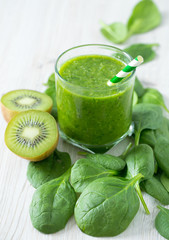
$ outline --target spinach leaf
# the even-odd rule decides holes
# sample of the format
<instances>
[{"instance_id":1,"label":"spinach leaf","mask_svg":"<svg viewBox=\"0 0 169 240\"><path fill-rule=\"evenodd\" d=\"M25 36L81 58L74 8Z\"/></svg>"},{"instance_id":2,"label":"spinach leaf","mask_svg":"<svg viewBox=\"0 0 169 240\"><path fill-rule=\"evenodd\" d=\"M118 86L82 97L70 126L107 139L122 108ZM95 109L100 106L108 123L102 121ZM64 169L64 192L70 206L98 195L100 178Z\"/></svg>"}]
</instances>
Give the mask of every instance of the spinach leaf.
<instances>
[{"instance_id":1,"label":"spinach leaf","mask_svg":"<svg viewBox=\"0 0 169 240\"><path fill-rule=\"evenodd\" d=\"M74 191L69 182L70 170L69 170L65 174L58 178L52 180L40 186L34 193L30 207L30 215L33 226L39 231L47 234L56 232L64 228L67 222L72 215L74 210L74 208L76 201L76 195Z\"/></svg>"},{"instance_id":2,"label":"spinach leaf","mask_svg":"<svg viewBox=\"0 0 169 240\"><path fill-rule=\"evenodd\" d=\"M53 102L53 107L51 113L51 114L55 119L57 122L57 110L56 99L56 95L55 80L55 74L53 74L55 73L51 74L49 78L47 83L43 85L47 86L47 89L45 91L46 94L52 98Z\"/></svg>"},{"instance_id":3,"label":"spinach leaf","mask_svg":"<svg viewBox=\"0 0 169 240\"><path fill-rule=\"evenodd\" d=\"M141 0L135 7L128 21L127 26L125 24L118 22L113 23L109 25L106 24L102 21L100 22L102 26L101 31L102 33L106 38L114 43L122 43L128 39L131 35L136 34L143 33L149 31L158 26L161 22L161 15L157 7L152 0ZM152 51L150 51L151 55L151 56L148 57L149 61L153 59L154 58L153 54L154 55ZM147 57L146 60L147 62Z\"/></svg>"},{"instance_id":4,"label":"spinach leaf","mask_svg":"<svg viewBox=\"0 0 169 240\"><path fill-rule=\"evenodd\" d=\"M87 158L83 158L76 161L76 162L72 168L71 173L71 183L74 188L76 192L82 192L88 185L90 183L98 178L100 178L108 176L118 175L120 170L122 170L125 166L125 161L118 157L112 156L108 154L89 154L88 153Z\"/></svg>"},{"instance_id":5,"label":"spinach leaf","mask_svg":"<svg viewBox=\"0 0 169 240\"><path fill-rule=\"evenodd\" d=\"M154 130L146 129L145 131L144 129L141 133L140 138L140 143L147 144L151 146L152 147L154 147L156 142L156 138Z\"/></svg>"},{"instance_id":6,"label":"spinach leaf","mask_svg":"<svg viewBox=\"0 0 169 240\"><path fill-rule=\"evenodd\" d=\"M169 192L169 177L166 176L165 173L162 173L160 179L161 182L167 191Z\"/></svg>"},{"instance_id":7,"label":"spinach leaf","mask_svg":"<svg viewBox=\"0 0 169 240\"><path fill-rule=\"evenodd\" d=\"M128 31L129 31L128 35L143 33L147 32L160 25L161 21L161 15L157 7L153 1L149 0L141 0L134 8L132 14L129 19L128 22Z\"/></svg>"},{"instance_id":8,"label":"spinach leaf","mask_svg":"<svg viewBox=\"0 0 169 240\"><path fill-rule=\"evenodd\" d=\"M134 131L135 135L135 144L138 145L141 131L145 129L155 129L159 128L161 124L163 119L162 112L161 108L159 106L152 104L145 104L141 103L143 104L138 104L134 106L133 111L133 116L132 116L134 123L135 127Z\"/></svg>"},{"instance_id":9,"label":"spinach leaf","mask_svg":"<svg viewBox=\"0 0 169 240\"><path fill-rule=\"evenodd\" d=\"M71 167L71 160L69 154L65 152L60 152L57 150L55 150L49 157L41 161L37 162L30 162L28 166L27 174L27 178L34 188L38 188L38 187L46 182L47 182L62 175L65 172Z\"/></svg>"},{"instance_id":10,"label":"spinach leaf","mask_svg":"<svg viewBox=\"0 0 169 240\"><path fill-rule=\"evenodd\" d=\"M125 160L126 160L127 168L126 178L129 179L131 179L140 173L144 176L144 180L152 177L154 173L154 158L152 148L145 144L141 144L137 146L136 146L130 151ZM139 182L137 182L136 185L136 190L143 205L147 214L149 214L149 211L145 202L144 201L141 191L140 192Z\"/></svg>"},{"instance_id":11,"label":"spinach leaf","mask_svg":"<svg viewBox=\"0 0 169 240\"><path fill-rule=\"evenodd\" d=\"M75 208L75 219L77 224L82 231L87 234L92 236L99 237L115 236L119 234L125 230L131 222L135 216L138 211L139 207L139 200L135 191L134 187L135 183L143 176L139 173L136 177L130 180L114 177L106 177L98 179L94 181L90 184L87 187L82 193L77 202Z\"/></svg>"},{"instance_id":12,"label":"spinach leaf","mask_svg":"<svg viewBox=\"0 0 169 240\"><path fill-rule=\"evenodd\" d=\"M144 62L142 63L146 63L153 60L156 56L156 52L152 49L154 48L152 47L159 46L159 44L143 44L139 43L141 44L134 44L124 49L124 51L128 52L133 58L138 57L136 56L140 55L144 58Z\"/></svg>"},{"instance_id":13,"label":"spinach leaf","mask_svg":"<svg viewBox=\"0 0 169 240\"><path fill-rule=\"evenodd\" d=\"M155 222L155 226L160 235L169 240L169 209L167 209L161 206L157 206L160 210L160 211L156 217Z\"/></svg>"},{"instance_id":14,"label":"spinach leaf","mask_svg":"<svg viewBox=\"0 0 169 240\"><path fill-rule=\"evenodd\" d=\"M154 129L154 134L156 138L156 142L159 140L157 139L165 138L166 140L168 139L169 141L169 131L167 123L167 119L164 117L163 116L163 120L161 125L160 128L159 128L155 130Z\"/></svg>"},{"instance_id":15,"label":"spinach leaf","mask_svg":"<svg viewBox=\"0 0 169 240\"><path fill-rule=\"evenodd\" d=\"M169 131L169 119L167 118L165 118L166 124L168 128L168 133Z\"/></svg>"},{"instance_id":16,"label":"spinach leaf","mask_svg":"<svg viewBox=\"0 0 169 240\"><path fill-rule=\"evenodd\" d=\"M162 107L169 113L169 111L166 105L165 104L162 94L156 89L151 88L147 88L146 91L140 100L140 102L145 103L149 103L158 105Z\"/></svg>"},{"instance_id":17,"label":"spinach leaf","mask_svg":"<svg viewBox=\"0 0 169 240\"><path fill-rule=\"evenodd\" d=\"M125 161L123 160L119 157L113 156L109 154L87 154L86 158L90 160L92 162L96 164L99 164L108 169L116 170L118 171L122 170L125 166ZM127 150L130 145L130 143L127 147Z\"/></svg>"},{"instance_id":18,"label":"spinach leaf","mask_svg":"<svg viewBox=\"0 0 169 240\"><path fill-rule=\"evenodd\" d=\"M165 205L169 205L169 194L162 184L158 179L158 178L153 176L152 178L146 180L141 182L140 185L142 190L143 190L154 198L158 200L163 204Z\"/></svg>"},{"instance_id":19,"label":"spinach leaf","mask_svg":"<svg viewBox=\"0 0 169 240\"><path fill-rule=\"evenodd\" d=\"M137 94L140 99L141 95L142 97L145 92L145 90L143 86L137 77L136 76L135 81L134 90Z\"/></svg>"},{"instance_id":20,"label":"spinach leaf","mask_svg":"<svg viewBox=\"0 0 169 240\"><path fill-rule=\"evenodd\" d=\"M120 43L124 42L127 35L127 29L126 25L122 24L124 23L116 22L109 25L106 24L102 21L100 21L101 27L102 25L101 31L102 33L106 38L114 43Z\"/></svg>"},{"instance_id":21,"label":"spinach leaf","mask_svg":"<svg viewBox=\"0 0 169 240\"><path fill-rule=\"evenodd\" d=\"M158 172L158 165L156 159L154 161L154 173L157 174Z\"/></svg>"},{"instance_id":22,"label":"spinach leaf","mask_svg":"<svg viewBox=\"0 0 169 240\"><path fill-rule=\"evenodd\" d=\"M157 161L159 167L163 170L167 177L169 177L169 140L168 140L163 137L161 137L161 139L160 137L155 145L154 151L155 157Z\"/></svg>"},{"instance_id":23,"label":"spinach leaf","mask_svg":"<svg viewBox=\"0 0 169 240\"><path fill-rule=\"evenodd\" d=\"M47 89L45 91L46 94L52 98L53 102L53 107L56 107L56 96L55 81L55 75L56 74L52 73L49 78L46 84L43 85L47 86Z\"/></svg>"},{"instance_id":24,"label":"spinach leaf","mask_svg":"<svg viewBox=\"0 0 169 240\"><path fill-rule=\"evenodd\" d=\"M57 108L55 107L53 107L51 111L51 114L55 119L57 122L58 120Z\"/></svg>"},{"instance_id":25,"label":"spinach leaf","mask_svg":"<svg viewBox=\"0 0 169 240\"><path fill-rule=\"evenodd\" d=\"M135 106L136 105L138 101L138 97L136 92L134 90L133 95L132 105Z\"/></svg>"},{"instance_id":26,"label":"spinach leaf","mask_svg":"<svg viewBox=\"0 0 169 240\"><path fill-rule=\"evenodd\" d=\"M169 137L168 122L167 124L168 119L164 117L163 118L162 123L158 129L154 130L144 130L141 132L140 139L140 143L144 143L149 145L154 148L156 143L156 141L157 143L159 138L161 139L162 137L168 139L169 141Z\"/></svg>"}]
</instances>

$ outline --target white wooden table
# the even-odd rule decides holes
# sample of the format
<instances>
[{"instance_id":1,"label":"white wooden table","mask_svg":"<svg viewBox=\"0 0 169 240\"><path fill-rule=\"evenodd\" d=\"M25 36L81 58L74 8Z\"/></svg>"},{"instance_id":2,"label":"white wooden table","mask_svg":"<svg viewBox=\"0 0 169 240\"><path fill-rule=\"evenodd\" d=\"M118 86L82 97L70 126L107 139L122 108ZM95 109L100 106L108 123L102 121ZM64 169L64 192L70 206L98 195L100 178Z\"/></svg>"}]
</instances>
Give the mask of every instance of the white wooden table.
<instances>
[{"instance_id":1,"label":"white wooden table","mask_svg":"<svg viewBox=\"0 0 169 240\"><path fill-rule=\"evenodd\" d=\"M99 19L103 19L107 24L116 21L121 21L125 23L133 7L138 1L133 0L49 0L0 0L0 96L10 90L25 88L43 91L44 89L43 83L47 81L48 76L54 71L54 64L57 57L63 50L76 45L90 43L109 43L100 33ZM22 159L16 156L8 150L4 143L4 132L7 124L3 119L1 114L0 121L0 225L0 240L50 240L54 239L61 240L90 240L98 239L83 234L78 228L72 216L65 229L55 234L45 235L34 229L31 223L29 215L29 207L34 189L27 180L26 175L28 161ZM166 103L169 92L169 77L168 73L169 63L169 5L168 0L156 0L163 17L162 25L158 28L148 33L134 36L124 45L118 47L124 47L133 43L159 43L158 56L155 60L139 68L138 73L139 78L144 82L145 86L152 86L158 88L166 97ZM108 239L131 240L160 240L164 239L156 232L154 225L154 220L158 210L156 209L157 201L144 194L146 202L151 212L150 217L145 214L142 205L134 220L126 231L119 236ZM78 158L77 151L78 149L64 142L60 138L58 149L69 152L73 162ZM116 154L120 153L126 143L125 141L110 151ZM98 238L102 240L107 238Z\"/></svg>"}]
</instances>

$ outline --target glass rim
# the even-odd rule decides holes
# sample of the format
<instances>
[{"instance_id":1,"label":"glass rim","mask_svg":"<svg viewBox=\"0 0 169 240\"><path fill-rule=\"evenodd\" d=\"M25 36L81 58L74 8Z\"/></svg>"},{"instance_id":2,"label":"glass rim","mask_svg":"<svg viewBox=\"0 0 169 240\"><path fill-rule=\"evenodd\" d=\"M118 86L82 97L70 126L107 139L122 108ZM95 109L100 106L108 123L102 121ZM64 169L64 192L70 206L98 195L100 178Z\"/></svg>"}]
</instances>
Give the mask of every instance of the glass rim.
<instances>
[{"instance_id":1,"label":"glass rim","mask_svg":"<svg viewBox=\"0 0 169 240\"><path fill-rule=\"evenodd\" d=\"M80 86L76 84L69 82L60 75L58 68L58 66L57 66L59 61L62 57L63 56L70 51L78 48L87 47L103 47L112 49L122 53L124 55L130 60L128 61L132 61L133 59L131 55L124 51L119 48L110 45L102 44L85 44L81 45L78 45L70 48L62 52L58 57L55 64L55 72L61 80L65 83L69 85L79 87L77 88L85 89L87 90L92 89L96 91L102 91L106 90L107 91L108 89L93 87L86 87ZM121 81L112 86L109 87L110 89L111 90L115 88L121 87L129 82L129 81L134 75L136 71L136 69L134 69L131 73L125 80L126 81Z\"/></svg>"}]
</instances>

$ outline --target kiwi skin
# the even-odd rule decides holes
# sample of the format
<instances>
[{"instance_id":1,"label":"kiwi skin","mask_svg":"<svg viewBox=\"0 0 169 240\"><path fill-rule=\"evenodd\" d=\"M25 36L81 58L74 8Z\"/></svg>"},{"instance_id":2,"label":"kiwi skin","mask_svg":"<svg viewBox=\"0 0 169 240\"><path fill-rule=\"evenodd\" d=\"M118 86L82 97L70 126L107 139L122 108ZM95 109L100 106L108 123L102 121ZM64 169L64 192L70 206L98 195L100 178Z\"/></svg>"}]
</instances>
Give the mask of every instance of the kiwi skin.
<instances>
[{"instance_id":1,"label":"kiwi skin","mask_svg":"<svg viewBox=\"0 0 169 240\"><path fill-rule=\"evenodd\" d=\"M0 103L2 114L3 116L7 123L8 122L19 112L10 110L3 105L1 101Z\"/></svg>"},{"instance_id":2,"label":"kiwi skin","mask_svg":"<svg viewBox=\"0 0 169 240\"><path fill-rule=\"evenodd\" d=\"M2 113L3 116L7 123L17 114L20 112L22 112L18 110L18 111L7 108L2 102L1 100L0 105ZM51 113L52 108L53 106L53 102L50 107L46 110L46 112ZM5 94L1 97L3 98L3 96L8 95L6 94L11 93L9 92ZM37 92L38 91L30 90L33 92ZM21 89L20 91L25 90L27 89ZM13 90L15 91L10 91L13 92L17 91L19 90ZM29 110L31 110L30 108Z\"/></svg>"},{"instance_id":3,"label":"kiwi skin","mask_svg":"<svg viewBox=\"0 0 169 240\"><path fill-rule=\"evenodd\" d=\"M52 154L56 148L58 144L59 138L59 133L57 123L56 124L57 137L56 140L51 148L42 154L38 156L30 158L28 157L24 157L19 155L15 153L15 155L16 155L22 158L30 161L35 162L43 160ZM8 126L10 126L10 122L15 121L15 118L17 118L17 115L15 115L8 124ZM4 138L6 145L9 149L9 151L10 149L12 153L13 152L7 145L6 136L5 134ZM42 111L36 110L28 110L29 112L32 111L32 112L35 111L40 112ZM23 111L22 113L24 113Z\"/></svg>"},{"instance_id":4,"label":"kiwi skin","mask_svg":"<svg viewBox=\"0 0 169 240\"><path fill-rule=\"evenodd\" d=\"M18 111L11 110L6 107L4 107L6 106L1 103L3 102L0 102L0 103L2 114L6 122L9 123L12 118L20 112ZM45 112L51 113L52 107L52 106Z\"/></svg>"},{"instance_id":5,"label":"kiwi skin","mask_svg":"<svg viewBox=\"0 0 169 240\"><path fill-rule=\"evenodd\" d=\"M58 128L57 131L58 137L56 141L52 147L52 148L47 151L41 155L37 157L31 158L21 157L23 158L30 161L35 162L37 162L43 160L48 157L53 153L57 146L58 145L59 137ZM22 156L16 155L20 157Z\"/></svg>"}]
</instances>

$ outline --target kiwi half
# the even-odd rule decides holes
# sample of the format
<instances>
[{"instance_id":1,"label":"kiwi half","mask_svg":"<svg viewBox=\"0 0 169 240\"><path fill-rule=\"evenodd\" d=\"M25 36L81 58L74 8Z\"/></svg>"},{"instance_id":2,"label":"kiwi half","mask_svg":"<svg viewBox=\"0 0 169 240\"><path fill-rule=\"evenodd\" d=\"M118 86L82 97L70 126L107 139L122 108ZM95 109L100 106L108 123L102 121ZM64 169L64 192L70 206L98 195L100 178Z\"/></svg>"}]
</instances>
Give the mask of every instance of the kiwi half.
<instances>
[{"instance_id":1,"label":"kiwi half","mask_svg":"<svg viewBox=\"0 0 169 240\"><path fill-rule=\"evenodd\" d=\"M21 89L23 90L17 90L11 91L2 96L1 101L1 108L4 119L8 122L18 113L24 111L33 109L48 112L50 113L53 105L53 102L51 98L47 95L43 93L37 92L39 91L29 90L25 90Z\"/></svg>"},{"instance_id":2,"label":"kiwi half","mask_svg":"<svg viewBox=\"0 0 169 240\"><path fill-rule=\"evenodd\" d=\"M12 152L21 157L33 161L39 161L44 159L48 157L55 149L57 145L59 136L58 131L57 124L53 116L46 112L35 110L30 110L23 112L19 113L9 122L5 132L5 142L7 146Z\"/></svg>"}]
</instances>

